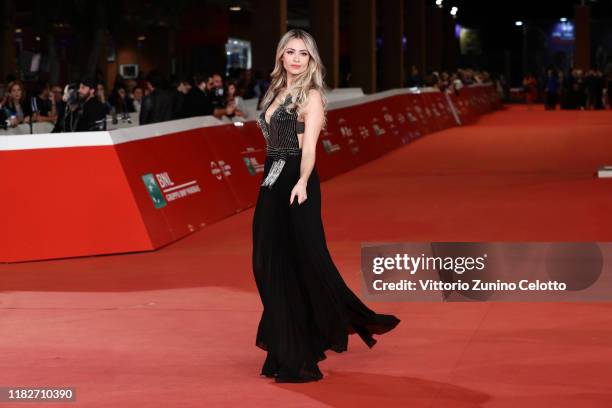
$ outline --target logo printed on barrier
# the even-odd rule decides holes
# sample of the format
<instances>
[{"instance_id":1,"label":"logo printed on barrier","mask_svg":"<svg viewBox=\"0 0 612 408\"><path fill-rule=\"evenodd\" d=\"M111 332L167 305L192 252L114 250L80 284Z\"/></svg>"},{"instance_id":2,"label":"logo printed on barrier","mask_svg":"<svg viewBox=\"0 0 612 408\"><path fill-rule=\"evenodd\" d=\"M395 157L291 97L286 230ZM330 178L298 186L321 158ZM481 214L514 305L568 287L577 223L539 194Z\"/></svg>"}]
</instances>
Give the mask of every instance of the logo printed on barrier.
<instances>
[{"instance_id":1,"label":"logo printed on barrier","mask_svg":"<svg viewBox=\"0 0 612 408\"><path fill-rule=\"evenodd\" d=\"M165 207L167 203L201 191L201 190L196 180L194 180L178 185L174 183L167 172L155 173L157 174L150 173L143 175L142 179L153 202L156 209Z\"/></svg>"},{"instance_id":2,"label":"logo printed on barrier","mask_svg":"<svg viewBox=\"0 0 612 408\"><path fill-rule=\"evenodd\" d=\"M351 128L347 126L341 126L340 128L340 132L343 137L347 138L347 137L349 138L353 136L353 133Z\"/></svg>"},{"instance_id":3,"label":"logo printed on barrier","mask_svg":"<svg viewBox=\"0 0 612 408\"><path fill-rule=\"evenodd\" d=\"M414 109L417 113L417 117L418 115L420 119L424 119L423 111L421 107L420 106L415 104L414 107Z\"/></svg>"},{"instance_id":4,"label":"logo printed on barrier","mask_svg":"<svg viewBox=\"0 0 612 408\"><path fill-rule=\"evenodd\" d=\"M393 122L393 117L389 112L387 107L385 106L384 105L382 109L383 113L383 117L386 122L391 123Z\"/></svg>"},{"instance_id":5,"label":"logo printed on barrier","mask_svg":"<svg viewBox=\"0 0 612 408\"><path fill-rule=\"evenodd\" d=\"M406 107L406 110L409 122L414 123L416 123L418 120L414 114L412 112L409 107Z\"/></svg>"},{"instance_id":6,"label":"logo printed on barrier","mask_svg":"<svg viewBox=\"0 0 612 408\"><path fill-rule=\"evenodd\" d=\"M332 154L332 153L340 150L340 146L337 144L333 144L330 140L326 139L322 139L321 141L323 145L324 149L328 154Z\"/></svg>"},{"instance_id":7,"label":"logo printed on barrier","mask_svg":"<svg viewBox=\"0 0 612 408\"><path fill-rule=\"evenodd\" d=\"M227 164L222 160L216 161L218 162L212 161L210 162L211 172L212 175L218 180L222 180L223 176L227 177L232 175L231 174L231 165Z\"/></svg>"},{"instance_id":8,"label":"logo printed on barrier","mask_svg":"<svg viewBox=\"0 0 612 408\"><path fill-rule=\"evenodd\" d=\"M363 140L369 137L370 135L369 129L365 126L361 125L358 127L358 131Z\"/></svg>"},{"instance_id":9,"label":"logo printed on barrier","mask_svg":"<svg viewBox=\"0 0 612 408\"><path fill-rule=\"evenodd\" d=\"M376 123L373 123L372 126L375 135L378 136L382 135L386 133L385 129L381 127ZM376 119L373 120L376 121Z\"/></svg>"},{"instance_id":10,"label":"logo printed on barrier","mask_svg":"<svg viewBox=\"0 0 612 408\"><path fill-rule=\"evenodd\" d=\"M166 207L167 203L163 196L162 192L156 182L155 178L152 173L142 175L142 179L144 183L148 193L152 200L156 209Z\"/></svg>"},{"instance_id":11,"label":"logo printed on barrier","mask_svg":"<svg viewBox=\"0 0 612 408\"><path fill-rule=\"evenodd\" d=\"M264 170L264 164L259 164L256 158L254 157L243 157L243 161L245 164L250 175L254 176L255 175L259 172L263 172Z\"/></svg>"},{"instance_id":12,"label":"logo printed on barrier","mask_svg":"<svg viewBox=\"0 0 612 408\"><path fill-rule=\"evenodd\" d=\"M346 126L341 126L339 130L343 138L347 138L347 144L350 145L357 142L353 139L353 131L350 127ZM339 145L335 144L335 146L331 141L327 141L327 146L331 147L331 150L326 150L327 153L331 153L333 151L341 150L340 149ZM325 132L324 136L329 137L330 135L329 133ZM344 122L343 118L342 120L338 122ZM324 142L324 148L326 145Z\"/></svg>"},{"instance_id":13,"label":"logo printed on barrier","mask_svg":"<svg viewBox=\"0 0 612 408\"><path fill-rule=\"evenodd\" d=\"M161 188L164 189L168 187L174 186L174 182L171 179L167 172L164 172L160 173L154 174Z\"/></svg>"}]
</instances>

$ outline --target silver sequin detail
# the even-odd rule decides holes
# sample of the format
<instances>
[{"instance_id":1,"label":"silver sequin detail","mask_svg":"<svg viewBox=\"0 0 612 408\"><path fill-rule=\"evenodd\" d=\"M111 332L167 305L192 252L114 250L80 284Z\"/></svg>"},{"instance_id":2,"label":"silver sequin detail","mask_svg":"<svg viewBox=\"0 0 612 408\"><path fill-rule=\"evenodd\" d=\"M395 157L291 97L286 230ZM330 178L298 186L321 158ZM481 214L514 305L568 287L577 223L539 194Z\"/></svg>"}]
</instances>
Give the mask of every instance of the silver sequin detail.
<instances>
[{"instance_id":1,"label":"silver sequin detail","mask_svg":"<svg viewBox=\"0 0 612 408\"><path fill-rule=\"evenodd\" d=\"M280 174L285 163L285 159L278 159L273 161L272 165L266 178L262 183L261 186L266 186L272 189L272 186Z\"/></svg>"}]
</instances>

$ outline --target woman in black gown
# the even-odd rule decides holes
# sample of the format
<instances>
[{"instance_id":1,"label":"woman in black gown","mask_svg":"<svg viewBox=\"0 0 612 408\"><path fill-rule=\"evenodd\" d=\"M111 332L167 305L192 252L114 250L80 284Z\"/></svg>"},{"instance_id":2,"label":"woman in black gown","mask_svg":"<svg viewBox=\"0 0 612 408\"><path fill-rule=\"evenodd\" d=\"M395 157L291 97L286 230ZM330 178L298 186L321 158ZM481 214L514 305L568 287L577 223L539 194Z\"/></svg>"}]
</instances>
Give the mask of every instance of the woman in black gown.
<instances>
[{"instance_id":1,"label":"woman in black gown","mask_svg":"<svg viewBox=\"0 0 612 408\"><path fill-rule=\"evenodd\" d=\"M266 140L266 160L252 225L253 241L253 270L257 286L264 308L257 331L256 346L268 352L260 374L275 378L275 382L299 382L316 381L323 377L317 363L326 358L325 351L332 350L339 353L347 350L348 335L357 333L370 348L378 341L371 335L384 333L393 329L401 320L392 315L377 314L366 306L347 286L335 266L328 251L321 216L321 197L319 177L315 165L315 151L319 132L325 124L325 97L324 70L313 37L303 30L295 29L284 34L277 47L276 65L271 75L271 83L262 102L263 110L257 121Z\"/></svg>"}]
</instances>

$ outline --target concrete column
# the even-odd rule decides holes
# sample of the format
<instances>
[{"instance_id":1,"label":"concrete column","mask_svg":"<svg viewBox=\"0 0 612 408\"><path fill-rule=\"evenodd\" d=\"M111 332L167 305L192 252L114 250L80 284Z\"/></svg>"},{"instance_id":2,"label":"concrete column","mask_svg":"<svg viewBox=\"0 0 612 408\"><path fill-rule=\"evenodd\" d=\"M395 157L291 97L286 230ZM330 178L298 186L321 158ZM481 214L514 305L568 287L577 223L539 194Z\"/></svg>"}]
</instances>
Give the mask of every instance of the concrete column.
<instances>
[{"instance_id":1,"label":"concrete column","mask_svg":"<svg viewBox=\"0 0 612 408\"><path fill-rule=\"evenodd\" d=\"M407 0L405 17L406 17L407 55L406 61L407 71L409 73L413 64L417 67L422 75L425 73L426 65L426 5L425 0Z\"/></svg>"},{"instance_id":2,"label":"concrete column","mask_svg":"<svg viewBox=\"0 0 612 408\"><path fill-rule=\"evenodd\" d=\"M364 93L372 93L376 92L376 46L375 42L376 28L376 0L351 0L351 21L350 25L351 43L351 77L349 83L351 87L361 87Z\"/></svg>"},{"instance_id":3,"label":"concrete column","mask_svg":"<svg viewBox=\"0 0 612 408\"><path fill-rule=\"evenodd\" d=\"M459 62L459 42L455 35L455 31L456 19L451 16L447 11L443 16L444 30L444 50L443 70L455 70Z\"/></svg>"},{"instance_id":4,"label":"concrete column","mask_svg":"<svg viewBox=\"0 0 612 408\"><path fill-rule=\"evenodd\" d=\"M426 59L427 73L431 71L440 71L442 67L444 51L444 33L443 14L445 10L439 7L438 8L433 1L427 5L427 17L426 21L427 27L426 45L427 51Z\"/></svg>"},{"instance_id":5,"label":"concrete column","mask_svg":"<svg viewBox=\"0 0 612 408\"><path fill-rule=\"evenodd\" d=\"M252 55L253 71L261 71L264 77L267 77L269 71L274 68L276 55L276 47L280 38L287 32L287 0L251 0L253 10L251 27L252 31Z\"/></svg>"},{"instance_id":6,"label":"concrete column","mask_svg":"<svg viewBox=\"0 0 612 408\"><path fill-rule=\"evenodd\" d=\"M315 39L324 65L326 69L326 75L325 79L327 84L330 88L337 88L339 85L339 0L310 0L310 32Z\"/></svg>"},{"instance_id":7,"label":"concrete column","mask_svg":"<svg viewBox=\"0 0 612 408\"><path fill-rule=\"evenodd\" d=\"M591 20L590 7L588 6L577 5L575 8L575 60L574 67L586 70L591 69Z\"/></svg>"},{"instance_id":8,"label":"concrete column","mask_svg":"<svg viewBox=\"0 0 612 408\"><path fill-rule=\"evenodd\" d=\"M382 26L382 75L382 90L403 87L404 79L404 56L402 43L402 39L404 32L403 25L404 15L403 8L404 0L385 0L381 2Z\"/></svg>"}]
</instances>

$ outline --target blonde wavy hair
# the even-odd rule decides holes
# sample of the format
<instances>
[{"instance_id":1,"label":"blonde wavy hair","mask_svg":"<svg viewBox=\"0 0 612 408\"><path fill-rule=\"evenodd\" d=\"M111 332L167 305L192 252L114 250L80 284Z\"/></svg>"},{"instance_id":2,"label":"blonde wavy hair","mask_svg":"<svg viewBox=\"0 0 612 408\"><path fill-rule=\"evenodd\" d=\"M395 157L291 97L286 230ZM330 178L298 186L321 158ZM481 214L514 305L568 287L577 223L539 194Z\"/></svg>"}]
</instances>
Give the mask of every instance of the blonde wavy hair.
<instances>
[{"instance_id":1,"label":"blonde wavy hair","mask_svg":"<svg viewBox=\"0 0 612 408\"><path fill-rule=\"evenodd\" d=\"M285 51L290 40L295 39L302 39L310 56L308 65L304 72L295 77L290 92L292 99L292 103L287 106L287 112L295 108L298 116L302 113L308 101L308 97L310 89L315 89L319 91L323 104L324 112L326 111L327 103L327 96L328 88L324 80L326 70L323 64L315 41L311 34L301 29L291 29L283 35L277 46L275 66L271 74L271 81L267 91L262 100L261 104L264 108L268 106L278 94L280 89L287 87L287 73L283 65L282 59ZM325 128L327 119L324 113L323 128Z\"/></svg>"}]
</instances>

